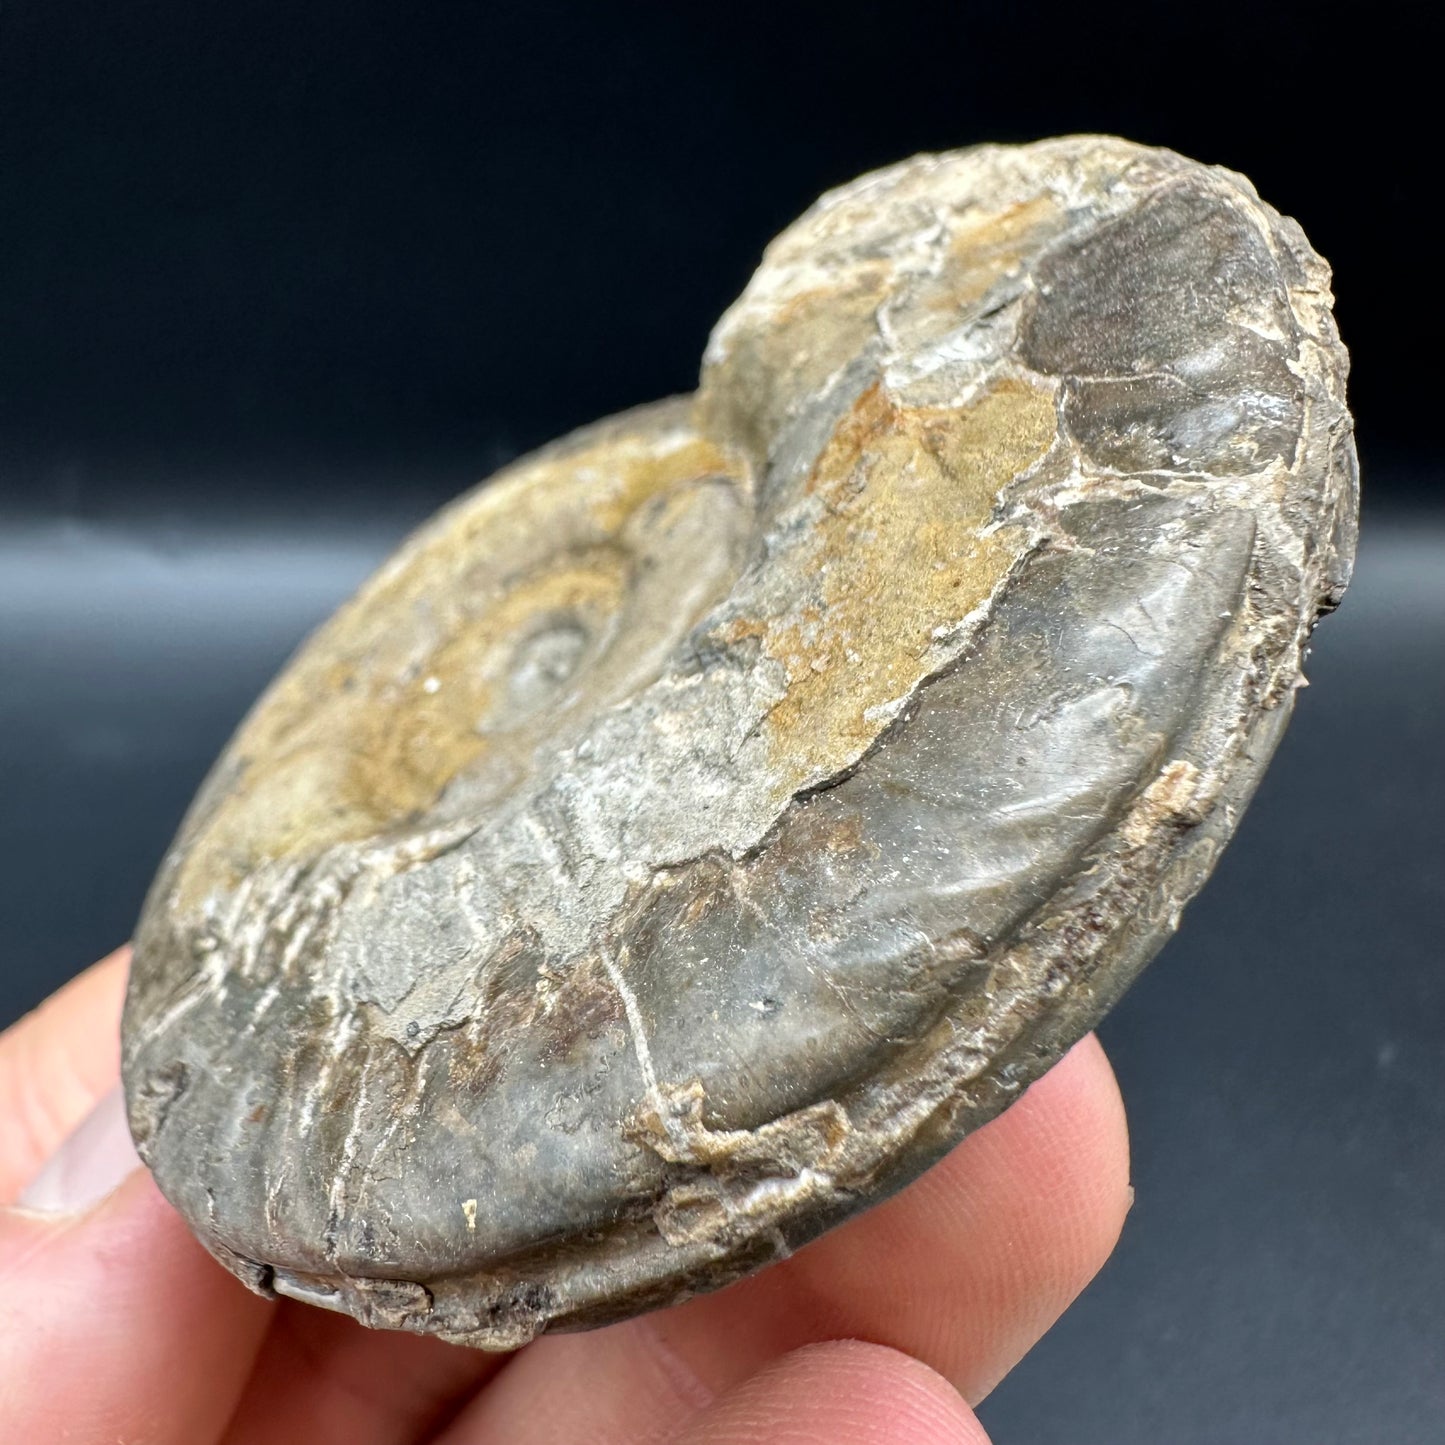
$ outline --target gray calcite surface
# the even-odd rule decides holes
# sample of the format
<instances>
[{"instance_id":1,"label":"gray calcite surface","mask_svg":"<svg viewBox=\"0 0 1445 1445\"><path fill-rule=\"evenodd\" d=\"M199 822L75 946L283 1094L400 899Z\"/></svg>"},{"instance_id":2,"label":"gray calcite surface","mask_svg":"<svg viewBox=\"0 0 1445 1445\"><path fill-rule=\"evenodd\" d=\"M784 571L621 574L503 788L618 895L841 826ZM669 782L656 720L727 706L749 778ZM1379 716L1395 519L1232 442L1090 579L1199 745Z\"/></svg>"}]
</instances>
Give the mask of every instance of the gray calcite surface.
<instances>
[{"instance_id":1,"label":"gray calcite surface","mask_svg":"<svg viewBox=\"0 0 1445 1445\"><path fill-rule=\"evenodd\" d=\"M1235 825L1291 711L1310 627L1344 592L1353 550L1357 482L1326 266L1240 176L1116 140L1087 137L916 158L830 193L778 238L708 344L699 392L601 422L517 463L434 518L305 645L249 715L204 785L158 875L141 920L123 1031L131 1128L161 1187L215 1255L252 1287L492 1349L629 1315L738 1278L897 1188L1002 1109L1099 1019L1174 927Z\"/></svg>"}]
</instances>

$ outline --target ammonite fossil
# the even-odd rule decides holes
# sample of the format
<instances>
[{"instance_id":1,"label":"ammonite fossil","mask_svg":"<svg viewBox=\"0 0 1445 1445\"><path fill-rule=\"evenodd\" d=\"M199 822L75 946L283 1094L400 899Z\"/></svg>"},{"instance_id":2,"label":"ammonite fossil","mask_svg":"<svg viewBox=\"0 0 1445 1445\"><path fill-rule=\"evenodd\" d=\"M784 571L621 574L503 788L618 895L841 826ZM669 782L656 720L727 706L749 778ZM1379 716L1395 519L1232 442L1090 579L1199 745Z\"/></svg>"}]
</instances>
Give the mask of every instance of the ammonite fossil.
<instances>
[{"instance_id":1,"label":"ammonite fossil","mask_svg":"<svg viewBox=\"0 0 1445 1445\"><path fill-rule=\"evenodd\" d=\"M133 1132L161 1187L212 1251L250 1286L489 1348L615 1319L731 1281L903 1185L1008 1102L1098 1020L1173 928L1230 834L1291 712L1308 631L1344 590L1353 548L1357 482L1326 266L1240 176L1113 139L1087 137L914 158L828 194L778 238L709 343L698 392L601 422L511 466L418 532L302 649L245 720L196 800L150 894L139 930L125 1021L124 1069Z\"/></svg>"}]
</instances>

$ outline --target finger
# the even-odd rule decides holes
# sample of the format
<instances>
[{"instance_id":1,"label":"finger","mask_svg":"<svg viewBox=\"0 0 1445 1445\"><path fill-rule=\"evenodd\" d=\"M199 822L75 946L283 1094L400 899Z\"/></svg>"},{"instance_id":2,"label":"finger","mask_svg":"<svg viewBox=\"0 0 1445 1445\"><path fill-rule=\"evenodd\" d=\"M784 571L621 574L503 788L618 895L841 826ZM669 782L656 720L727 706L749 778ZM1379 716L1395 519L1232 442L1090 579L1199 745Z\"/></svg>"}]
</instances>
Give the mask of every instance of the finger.
<instances>
[{"instance_id":1,"label":"finger","mask_svg":"<svg viewBox=\"0 0 1445 1445\"><path fill-rule=\"evenodd\" d=\"M211 1445L234 1407L270 1313L269 1303L249 1294L208 1257L139 1167L99 1203L66 1212L44 1212L18 1207L0 1209L0 1375L7 1440L146 1441L148 1445ZM118 1098L109 1098L74 1137L85 1152L123 1160L124 1147L108 1133L126 1129ZM46 1167L51 1197L93 1192L104 1183L102 1167L73 1164L63 1177Z\"/></svg>"},{"instance_id":2,"label":"finger","mask_svg":"<svg viewBox=\"0 0 1445 1445\"><path fill-rule=\"evenodd\" d=\"M253 1369L254 1396L245 1394L236 1425L236 1439L274 1441L297 1439L316 1445L332 1439L387 1441L437 1418L458 1391L475 1384L497 1359L433 1342L365 1331L350 1322L287 1302ZM66 1206L65 1192L78 1189L86 1202L106 1191L89 1187L92 1173L108 1168L103 1139L77 1157L56 1157L44 1179L32 1179L101 1095L115 1085L118 1069L118 1032L130 949L125 947L86 971L0 1037L0 1202L12 1201L25 1189L27 1204ZM133 1167L137 1163L124 1136L116 1142ZM240 1284L232 1284L241 1301L247 1298Z\"/></svg>"},{"instance_id":3,"label":"finger","mask_svg":"<svg viewBox=\"0 0 1445 1445\"><path fill-rule=\"evenodd\" d=\"M231 1426L224 1437L225 1445L378 1445L429 1438L455 1410L459 1400L501 1368L507 1358L412 1335L367 1329L351 1319L290 1301L281 1301Z\"/></svg>"},{"instance_id":4,"label":"finger","mask_svg":"<svg viewBox=\"0 0 1445 1445\"><path fill-rule=\"evenodd\" d=\"M0 1205L11 1202L117 1078L119 1063L119 1020L129 961L129 948L121 948L77 977L0 1036Z\"/></svg>"},{"instance_id":5,"label":"finger","mask_svg":"<svg viewBox=\"0 0 1445 1445\"><path fill-rule=\"evenodd\" d=\"M839 1342L805 1348L781 1358L725 1395L674 1438L678 1445L847 1445L988 1445L987 1437L966 1404L947 1382L919 1362L889 1349L855 1342Z\"/></svg>"},{"instance_id":6,"label":"finger","mask_svg":"<svg viewBox=\"0 0 1445 1445\"><path fill-rule=\"evenodd\" d=\"M491 1445L494 1440L510 1445L552 1445L584 1439L590 1445L652 1445L670 1437L715 1400L719 1390L705 1381L685 1358L662 1340L649 1316L628 1324L600 1329L584 1335L554 1337L529 1345L461 1412L436 1445Z\"/></svg>"},{"instance_id":7,"label":"finger","mask_svg":"<svg viewBox=\"0 0 1445 1445\"><path fill-rule=\"evenodd\" d=\"M772 1355L819 1338L858 1337L886 1344L927 1362L973 1402L980 1401L1051 1325L1104 1263L1116 1242L1130 1203L1127 1130L1116 1081L1101 1047L1092 1035L1082 1041L1005 1113L970 1137L913 1186L771 1271L663 1317L662 1327L700 1368L734 1378Z\"/></svg>"},{"instance_id":8,"label":"finger","mask_svg":"<svg viewBox=\"0 0 1445 1445\"><path fill-rule=\"evenodd\" d=\"M725 1391L785 1352L819 1340L858 1338L889 1346L925 1362L976 1403L1022 1356L1101 1266L1117 1238L1128 1204L1127 1136L1117 1086L1101 1049L1091 1037L1079 1045L1004 1114L966 1141L907 1190L751 1280L674 1309L587 1335L547 1338L526 1349L457 1423L455 1439L533 1442L576 1435L598 1442L656 1438L695 1410L698 1397ZM545 1396L552 1435L532 1426L533 1401Z\"/></svg>"},{"instance_id":9,"label":"finger","mask_svg":"<svg viewBox=\"0 0 1445 1445\"><path fill-rule=\"evenodd\" d=\"M733 1373L752 1361L811 1339L844 1336L871 1339L925 1360L975 1404L1024 1356L1100 1269L1116 1243L1130 1204L1127 1127L1116 1080L1098 1040L1090 1034L1006 1112L968 1139L909 1189L788 1261L770 1278L768 1273L676 1312L677 1346L707 1361L707 1341L738 1332L726 1366Z\"/></svg>"}]
</instances>

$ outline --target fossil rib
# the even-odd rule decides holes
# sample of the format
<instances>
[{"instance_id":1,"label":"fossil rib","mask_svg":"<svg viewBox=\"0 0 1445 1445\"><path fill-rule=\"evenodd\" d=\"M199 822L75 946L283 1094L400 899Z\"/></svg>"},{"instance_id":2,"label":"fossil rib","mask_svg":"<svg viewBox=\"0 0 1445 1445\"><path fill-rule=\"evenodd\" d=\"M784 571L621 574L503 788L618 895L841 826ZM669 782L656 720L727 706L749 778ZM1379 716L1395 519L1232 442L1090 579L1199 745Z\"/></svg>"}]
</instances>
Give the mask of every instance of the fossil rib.
<instances>
[{"instance_id":1,"label":"fossil rib","mask_svg":"<svg viewBox=\"0 0 1445 1445\"><path fill-rule=\"evenodd\" d=\"M829 194L780 237L710 340L699 393L609 419L523 460L439 514L310 640L253 709L200 792L154 885L141 922L125 1019L124 1066L132 1129L161 1186L210 1249L251 1286L492 1349L625 1316L737 1278L897 1188L1008 1103L1102 1015L1171 930L1235 825L1286 721L1310 627L1343 593L1353 549L1356 474L1326 266L1240 176L1113 139L1086 137L915 158Z\"/></svg>"}]
</instances>

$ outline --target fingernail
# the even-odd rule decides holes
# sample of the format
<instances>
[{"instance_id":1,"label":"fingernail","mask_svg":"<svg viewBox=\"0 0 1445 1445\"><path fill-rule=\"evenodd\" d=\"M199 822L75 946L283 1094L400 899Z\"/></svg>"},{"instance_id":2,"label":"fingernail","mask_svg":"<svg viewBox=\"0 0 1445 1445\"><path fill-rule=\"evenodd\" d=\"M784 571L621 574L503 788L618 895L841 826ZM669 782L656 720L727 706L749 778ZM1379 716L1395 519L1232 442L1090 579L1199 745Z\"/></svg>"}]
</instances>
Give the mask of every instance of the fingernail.
<instances>
[{"instance_id":1,"label":"fingernail","mask_svg":"<svg viewBox=\"0 0 1445 1445\"><path fill-rule=\"evenodd\" d=\"M105 1095L55 1152L16 1201L21 1207L44 1212L69 1213L84 1211L112 1192L140 1163L128 1127L120 1087Z\"/></svg>"}]
</instances>

